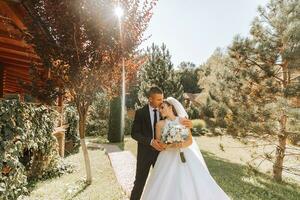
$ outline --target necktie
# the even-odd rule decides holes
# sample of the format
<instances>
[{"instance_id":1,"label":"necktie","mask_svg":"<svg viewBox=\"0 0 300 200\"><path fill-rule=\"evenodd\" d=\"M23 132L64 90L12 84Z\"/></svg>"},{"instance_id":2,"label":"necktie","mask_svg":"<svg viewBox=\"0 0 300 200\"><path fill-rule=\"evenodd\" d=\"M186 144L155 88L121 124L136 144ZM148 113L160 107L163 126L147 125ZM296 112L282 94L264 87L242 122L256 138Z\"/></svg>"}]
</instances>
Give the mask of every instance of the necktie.
<instances>
[{"instance_id":1,"label":"necktie","mask_svg":"<svg viewBox=\"0 0 300 200\"><path fill-rule=\"evenodd\" d=\"M153 109L154 115L153 129L154 131L154 140L156 137L156 130L157 116L157 112L156 114L157 110L158 109Z\"/></svg>"}]
</instances>

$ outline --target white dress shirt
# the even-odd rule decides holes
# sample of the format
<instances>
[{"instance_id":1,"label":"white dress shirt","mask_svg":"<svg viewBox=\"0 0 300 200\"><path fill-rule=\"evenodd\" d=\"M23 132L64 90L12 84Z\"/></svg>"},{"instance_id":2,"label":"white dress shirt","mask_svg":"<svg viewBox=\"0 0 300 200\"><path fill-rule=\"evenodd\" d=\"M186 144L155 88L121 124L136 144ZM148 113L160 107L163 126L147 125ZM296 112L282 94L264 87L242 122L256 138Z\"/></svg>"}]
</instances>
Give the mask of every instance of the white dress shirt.
<instances>
[{"instance_id":1,"label":"white dress shirt","mask_svg":"<svg viewBox=\"0 0 300 200\"><path fill-rule=\"evenodd\" d=\"M154 130L153 124L154 122L154 111L153 111L155 108L153 108L149 103L149 107L148 105L149 109L150 116L152 128L152 136L154 139L154 133L155 135ZM160 119L159 109L157 108L156 107L157 112L156 110L157 118L157 123ZM151 142L150 144L152 144L152 139Z\"/></svg>"}]
</instances>

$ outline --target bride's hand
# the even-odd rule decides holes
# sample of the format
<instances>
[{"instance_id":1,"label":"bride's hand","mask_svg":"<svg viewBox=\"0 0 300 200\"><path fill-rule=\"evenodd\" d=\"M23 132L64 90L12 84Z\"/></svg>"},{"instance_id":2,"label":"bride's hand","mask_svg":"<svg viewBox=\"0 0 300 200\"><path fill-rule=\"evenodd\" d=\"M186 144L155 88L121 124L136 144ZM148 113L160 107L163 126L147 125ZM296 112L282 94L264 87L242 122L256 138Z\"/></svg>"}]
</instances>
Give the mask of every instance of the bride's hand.
<instances>
[{"instance_id":1,"label":"bride's hand","mask_svg":"<svg viewBox=\"0 0 300 200\"><path fill-rule=\"evenodd\" d=\"M160 141L159 142L160 144L163 149L165 149L169 146L168 145Z\"/></svg>"},{"instance_id":2,"label":"bride's hand","mask_svg":"<svg viewBox=\"0 0 300 200\"><path fill-rule=\"evenodd\" d=\"M168 144L166 148L181 148L182 144L183 143L171 143L173 144Z\"/></svg>"},{"instance_id":3,"label":"bride's hand","mask_svg":"<svg viewBox=\"0 0 300 200\"><path fill-rule=\"evenodd\" d=\"M151 146L157 150L158 151L162 151L166 149L163 147L163 143L162 143L158 140L154 139L151 143Z\"/></svg>"},{"instance_id":4,"label":"bride's hand","mask_svg":"<svg viewBox=\"0 0 300 200\"><path fill-rule=\"evenodd\" d=\"M181 124L185 126L185 127L190 129L193 128L193 125L191 120L185 118L181 118L180 121Z\"/></svg>"}]
</instances>

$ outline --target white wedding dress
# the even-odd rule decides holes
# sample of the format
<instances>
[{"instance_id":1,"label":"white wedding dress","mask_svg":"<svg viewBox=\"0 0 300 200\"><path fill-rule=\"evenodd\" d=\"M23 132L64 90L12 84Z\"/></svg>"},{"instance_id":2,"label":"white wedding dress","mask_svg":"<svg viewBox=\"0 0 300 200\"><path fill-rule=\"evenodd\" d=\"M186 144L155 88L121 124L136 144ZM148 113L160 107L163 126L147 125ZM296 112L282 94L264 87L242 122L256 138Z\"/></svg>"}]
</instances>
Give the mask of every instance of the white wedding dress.
<instances>
[{"instance_id":1,"label":"white wedding dress","mask_svg":"<svg viewBox=\"0 0 300 200\"><path fill-rule=\"evenodd\" d=\"M143 200L226 200L230 199L214 180L210 174L200 151L194 139L193 140L193 144L186 148L182 148L186 161L185 163L182 162L179 155L179 149L168 149L159 153L156 163L149 176L141 198ZM177 117L175 121L166 120L165 128L167 123L179 123L179 118Z\"/></svg>"}]
</instances>

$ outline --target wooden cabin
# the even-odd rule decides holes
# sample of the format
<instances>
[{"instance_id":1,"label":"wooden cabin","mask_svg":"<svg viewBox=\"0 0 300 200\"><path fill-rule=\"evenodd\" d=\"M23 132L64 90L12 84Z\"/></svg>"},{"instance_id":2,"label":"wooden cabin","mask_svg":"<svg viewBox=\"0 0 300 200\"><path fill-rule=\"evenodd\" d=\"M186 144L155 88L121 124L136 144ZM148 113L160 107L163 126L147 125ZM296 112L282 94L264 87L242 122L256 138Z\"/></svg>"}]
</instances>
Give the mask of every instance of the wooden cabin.
<instances>
[{"instance_id":1,"label":"wooden cabin","mask_svg":"<svg viewBox=\"0 0 300 200\"><path fill-rule=\"evenodd\" d=\"M24 21L25 17L28 17L24 9L18 1L6 1L0 0L0 98L11 95L19 95L21 101L24 97L25 92L21 86L19 81L23 81L27 83L30 82L30 73L29 75L30 66L34 63L40 66L41 70L43 69L40 58L36 54L31 46L27 44L24 40L24 35L21 30L27 30Z\"/></svg>"},{"instance_id":2,"label":"wooden cabin","mask_svg":"<svg viewBox=\"0 0 300 200\"><path fill-rule=\"evenodd\" d=\"M25 19L30 19L32 18L28 13L23 5L17 0L0 0L0 98L11 95L19 95L22 101L25 94L24 88L20 85L20 81L31 83L30 70L33 63L38 67L38 70L48 75L48 71L43 66L41 60L34 50L32 46L26 43L24 39L24 30L26 30ZM60 96L57 101L57 105L60 106L62 103L62 96Z\"/></svg>"},{"instance_id":3,"label":"wooden cabin","mask_svg":"<svg viewBox=\"0 0 300 200\"><path fill-rule=\"evenodd\" d=\"M11 97L18 98L23 102L26 92L20 82L31 83L30 70L33 63L37 66L39 70L47 72L47 71L43 66L41 60L37 55L31 45L27 44L24 39L24 35L23 31L26 30L24 19L30 17L21 3L17 0L0 0L0 99ZM62 157L64 157L64 133L65 129L62 127L63 121L62 115L58 126L53 133L53 135L57 137L59 145L59 152ZM62 96L58 98L56 109L62 114Z\"/></svg>"},{"instance_id":4,"label":"wooden cabin","mask_svg":"<svg viewBox=\"0 0 300 200\"><path fill-rule=\"evenodd\" d=\"M10 1L0 1L0 98L2 98L6 95L13 94L19 94L22 100L24 96L24 91L19 83L21 81L30 82L29 71L31 62L40 62L39 58L34 52L33 48L24 41L23 38L22 30L26 29L26 28L23 22L24 16L24 11L18 3Z\"/></svg>"}]
</instances>

